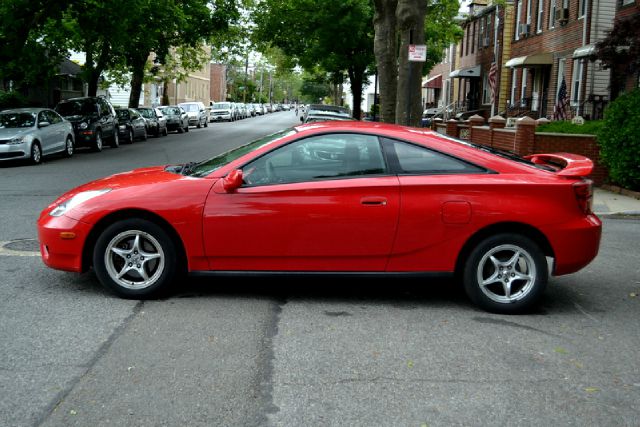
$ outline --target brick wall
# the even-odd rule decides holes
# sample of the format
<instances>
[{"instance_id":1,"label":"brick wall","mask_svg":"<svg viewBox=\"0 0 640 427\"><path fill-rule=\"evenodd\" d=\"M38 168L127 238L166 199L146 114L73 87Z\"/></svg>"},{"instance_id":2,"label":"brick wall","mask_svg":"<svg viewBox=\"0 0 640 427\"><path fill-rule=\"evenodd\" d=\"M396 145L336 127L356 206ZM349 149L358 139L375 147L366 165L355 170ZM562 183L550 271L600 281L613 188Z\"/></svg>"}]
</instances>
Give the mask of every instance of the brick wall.
<instances>
[{"instance_id":1,"label":"brick wall","mask_svg":"<svg viewBox=\"0 0 640 427\"><path fill-rule=\"evenodd\" d=\"M589 177L597 185L603 184L608 179L608 173L600 161L599 148L596 141L596 137L591 135L573 135L549 133L535 133L536 121L527 117L520 119L517 124L516 129L504 129L504 119L497 117L498 128L493 122L491 128L487 126L471 126L467 123L456 123L453 119L445 124L438 124L438 131L456 137L460 134L460 129L470 127L470 138L471 142L504 150L512 151L521 156L539 153L549 153L564 152L582 155L592 160L594 164L594 171ZM474 118L481 119L477 115L469 119L474 122ZM474 124L480 124L476 120ZM492 122L497 118L492 118Z\"/></svg>"},{"instance_id":2,"label":"brick wall","mask_svg":"<svg viewBox=\"0 0 640 427\"><path fill-rule=\"evenodd\" d=\"M214 102L226 101L226 65L220 64L211 64L210 73L210 100Z\"/></svg>"}]
</instances>

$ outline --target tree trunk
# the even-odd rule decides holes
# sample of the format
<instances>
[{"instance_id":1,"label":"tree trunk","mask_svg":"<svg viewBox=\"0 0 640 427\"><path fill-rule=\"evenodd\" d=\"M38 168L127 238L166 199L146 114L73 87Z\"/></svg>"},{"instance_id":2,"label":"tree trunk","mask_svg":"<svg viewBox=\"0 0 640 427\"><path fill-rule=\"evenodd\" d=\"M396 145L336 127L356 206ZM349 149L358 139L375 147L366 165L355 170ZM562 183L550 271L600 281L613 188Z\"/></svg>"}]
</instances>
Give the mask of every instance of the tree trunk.
<instances>
[{"instance_id":1,"label":"tree trunk","mask_svg":"<svg viewBox=\"0 0 640 427\"><path fill-rule=\"evenodd\" d=\"M379 95L380 103L380 121L390 123L395 123L396 119L396 106L398 70L397 65L396 9L398 4L398 0L375 0L374 29L375 33L374 42L374 52L376 59L380 91Z\"/></svg>"},{"instance_id":2,"label":"tree trunk","mask_svg":"<svg viewBox=\"0 0 640 427\"><path fill-rule=\"evenodd\" d=\"M105 68L111 52L111 49L109 43L103 42L101 48L100 54L96 64L94 66L94 50L93 52L94 42L88 42L85 49L86 55L85 67L87 68L87 72L88 96L96 96L98 88L100 77Z\"/></svg>"},{"instance_id":3,"label":"tree trunk","mask_svg":"<svg viewBox=\"0 0 640 427\"><path fill-rule=\"evenodd\" d=\"M423 62L408 62L408 55L409 44L425 44L424 26L426 14L427 4L426 0L398 0L396 15L398 30L400 34L400 45L398 61L399 68L398 75L396 110L396 122L408 126L419 126L422 112L421 91L421 82Z\"/></svg>"},{"instance_id":4,"label":"tree trunk","mask_svg":"<svg viewBox=\"0 0 640 427\"><path fill-rule=\"evenodd\" d=\"M163 82L163 89L161 105L170 105L170 102L168 94L168 81L166 78Z\"/></svg>"},{"instance_id":5,"label":"tree trunk","mask_svg":"<svg viewBox=\"0 0 640 427\"><path fill-rule=\"evenodd\" d=\"M364 76L365 69L361 69L358 67L350 66L348 70L349 80L353 97L352 100L352 116L357 120L361 120L361 110L362 92Z\"/></svg>"},{"instance_id":6,"label":"tree trunk","mask_svg":"<svg viewBox=\"0 0 640 427\"><path fill-rule=\"evenodd\" d=\"M132 61L131 66L132 75L131 82L131 89L129 101L129 108L138 108L140 100L140 95L142 88L144 77L144 72L146 61L149 55L148 51L146 54L139 56Z\"/></svg>"}]
</instances>

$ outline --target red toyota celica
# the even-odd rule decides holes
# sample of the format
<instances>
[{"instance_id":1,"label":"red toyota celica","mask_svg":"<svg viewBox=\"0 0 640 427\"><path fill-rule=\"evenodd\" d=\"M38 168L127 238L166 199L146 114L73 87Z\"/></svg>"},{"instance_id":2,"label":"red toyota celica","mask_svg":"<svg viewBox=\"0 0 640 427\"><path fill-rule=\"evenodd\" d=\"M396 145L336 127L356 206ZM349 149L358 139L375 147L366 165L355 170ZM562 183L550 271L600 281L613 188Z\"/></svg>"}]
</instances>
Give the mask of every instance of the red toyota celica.
<instances>
[{"instance_id":1,"label":"red toyota celica","mask_svg":"<svg viewBox=\"0 0 640 427\"><path fill-rule=\"evenodd\" d=\"M93 267L99 280L121 297L146 298L167 287L181 273L212 275L246 272L265 274L406 275L438 276L458 273L471 300L486 310L508 314L528 309L540 299L550 275L562 275L578 271L597 256L601 233L601 221L591 212L592 182L583 178L592 172L592 162L584 157L568 153L540 154L526 158L457 140L426 130L355 121L314 123L282 131L201 162L139 169L90 182L64 194L42 212L38 222L42 259L50 267L79 273Z\"/></svg>"}]
</instances>

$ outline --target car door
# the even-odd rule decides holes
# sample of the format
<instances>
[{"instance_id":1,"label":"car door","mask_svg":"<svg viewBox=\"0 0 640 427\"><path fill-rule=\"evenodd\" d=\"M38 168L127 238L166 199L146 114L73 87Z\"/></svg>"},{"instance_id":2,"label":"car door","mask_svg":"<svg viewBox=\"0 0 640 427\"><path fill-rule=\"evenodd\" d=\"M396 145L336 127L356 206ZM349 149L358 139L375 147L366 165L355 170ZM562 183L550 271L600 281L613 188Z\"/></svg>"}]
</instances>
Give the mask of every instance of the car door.
<instances>
[{"instance_id":1,"label":"car door","mask_svg":"<svg viewBox=\"0 0 640 427\"><path fill-rule=\"evenodd\" d=\"M38 113L37 127L39 131L37 131L43 155L52 154L55 150L54 148L55 144L55 137L54 126L49 122L50 118L46 112L46 110L43 110ZM49 123L45 126L41 126L44 122Z\"/></svg>"},{"instance_id":2,"label":"car door","mask_svg":"<svg viewBox=\"0 0 640 427\"><path fill-rule=\"evenodd\" d=\"M209 194L204 211L204 230L205 248L212 270L326 271L384 271L394 241L400 201L398 178L388 174L379 140L376 136L355 134L327 134L298 140L270 152L244 166L245 185L232 193L224 192L221 179Z\"/></svg>"},{"instance_id":3,"label":"car door","mask_svg":"<svg viewBox=\"0 0 640 427\"><path fill-rule=\"evenodd\" d=\"M58 114L51 110L46 110L45 112L47 117L50 124L52 137L52 151L57 152L64 150L66 147L66 127L62 119Z\"/></svg>"}]
</instances>

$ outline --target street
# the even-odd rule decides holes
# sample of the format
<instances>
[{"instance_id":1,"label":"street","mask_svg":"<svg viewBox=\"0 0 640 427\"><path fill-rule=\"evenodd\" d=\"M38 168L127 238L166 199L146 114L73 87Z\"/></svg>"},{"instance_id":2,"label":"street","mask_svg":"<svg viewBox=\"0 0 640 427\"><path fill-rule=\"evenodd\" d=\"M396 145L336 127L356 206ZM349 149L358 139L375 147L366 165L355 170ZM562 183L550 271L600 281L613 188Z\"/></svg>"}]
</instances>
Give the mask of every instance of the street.
<instances>
[{"instance_id":1,"label":"street","mask_svg":"<svg viewBox=\"0 0 640 427\"><path fill-rule=\"evenodd\" d=\"M43 165L0 164L0 397L0 426L98 426L102 425L137 426L265 426L376 425L393 426L486 425L640 425L640 327L640 219L605 219L600 254L593 263L578 273L551 279L539 311L527 315L503 316L486 313L474 307L454 281L428 282L417 279L353 279L347 282L291 278L260 279L241 277L190 279L166 299L149 301L124 300L113 296L100 285L93 271L80 275L48 269L39 258L35 223L40 211L62 193L86 181L139 167L201 160L264 135L300 123L292 110L230 123L211 123L209 127L128 144L98 153L80 150L72 158L48 157Z\"/></svg>"}]
</instances>

